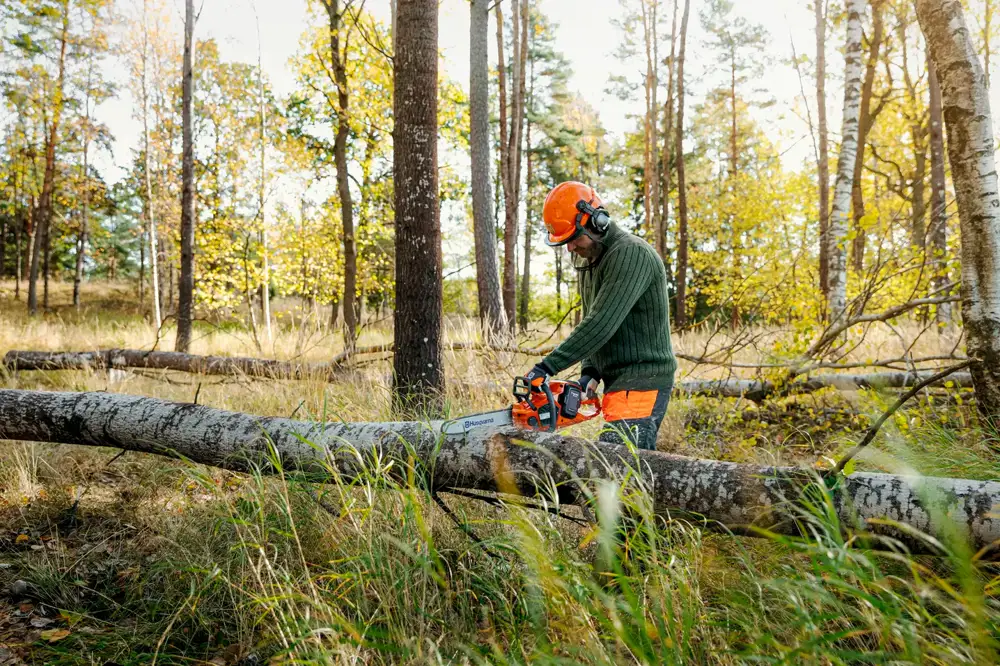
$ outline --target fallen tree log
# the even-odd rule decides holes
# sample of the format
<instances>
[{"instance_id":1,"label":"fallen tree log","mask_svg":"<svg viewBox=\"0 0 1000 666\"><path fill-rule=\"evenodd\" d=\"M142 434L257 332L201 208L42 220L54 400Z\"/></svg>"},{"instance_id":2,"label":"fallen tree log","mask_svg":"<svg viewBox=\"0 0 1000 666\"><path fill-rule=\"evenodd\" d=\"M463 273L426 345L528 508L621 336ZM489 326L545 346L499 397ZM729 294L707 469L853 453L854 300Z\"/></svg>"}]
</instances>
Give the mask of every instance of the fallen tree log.
<instances>
[{"instance_id":1,"label":"fallen tree log","mask_svg":"<svg viewBox=\"0 0 1000 666\"><path fill-rule=\"evenodd\" d=\"M689 395L706 395L718 397L744 397L755 402L760 402L771 396L810 392L830 387L840 390L856 390L862 388L909 388L934 375L938 370L923 370L916 372L890 372L855 374L822 374L780 384L769 381L731 378L722 380L686 380L678 383L675 389ZM972 388L971 374L967 372L958 372L943 380L958 388Z\"/></svg>"},{"instance_id":2,"label":"fallen tree log","mask_svg":"<svg viewBox=\"0 0 1000 666\"><path fill-rule=\"evenodd\" d=\"M661 515L698 516L712 525L743 531L756 524L784 534L796 534L795 522L783 518L790 501L798 496L808 475L801 469L765 467L696 459L607 445L553 433L481 430L454 438L441 438L438 423L313 423L275 417L264 417L144 397L96 392L76 393L0 390L0 439L103 446L177 457L221 468L244 471L257 466L269 471L272 447L284 468L351 478L363 473L371 460L395 460L395 474L404 474L411 458L422 468L432 489L466 489L524 494L557 494L562 502L583 503L582 487L601 479L638 478L649 490L655 512ZM928 544L892 526L892 522L935 536L946 527L959 527L975 549L992 548L1000 539L1000 482L937 478L912 478L876 473L856 473L845 479L833 497L842 522L896 538L918 550L926 550Z\"/></svg>"},{"instance_id":3,"label":"fallen tree log","mask_svg":"<svg viewBox=\"0 0 1000 666\"><path fill-rule=\"evenodd\" d=\"M92 370L115 368L159 369L209 375L243 375L256 378L279 379L331 378L357 356L394 351L392 343L359 348L351 352L342 352L327 363L307 363L248 357L215 356L152 350L126 349L112 349L92 351L41 351L11 350L4 355L3 364L10 371ZM512 346L487 346L477 343L456 342L446 345L451 351L476 350L532 354L545 354L546 350L522 349Z\"/></svg>"},{"instance_id":4,"label":"fallen tree log","mask_svg":"<svg viewBox=\"0 0 1000 666\"><path fill-rule=\"evenodd\" d=\"M209 375L241 375L258 378L277 379L303 379L310 378L332 380L352 357L341 355L329 363L302 363L245 357L204 356L177 352L113 349L104 351L74 352L8 351L3 360L4 366L10 371L59 370L89 370L113 368L162 369ZM686 380L678 383L674 389L684 394L723 397L741 397L760 402L774 395L811 392L828 386L843 390L855 390L859 388L908 388L934 374L937 370L923 370L916 372L887 372L860 374L820 374L780 384L762 380L732 378L720 380ZM540 350L524 350L513 347L489 347L468 343L451 343L451 350L488 350L532 354ZM964 388L972 386L970 373L957 373L947 379L955 386ZM391 344L358 349L355 355L393 350Z\"/></svg>"},{"instance_id":5,"label":"fallen tree log","mask_svg":"<svg viewBox=\"0 0 1000 666\"><path fill-rule=\"evenodd\" d=\"M3 360L4 367L12 371L31 371L119 369L131 368L172 370L196 374L233 376L242 375L258 378L279 379L302 379L310 377L328 378L337 366L325 363L301 363L249 357L237 357L201 355L178 352L125 349L107 349L109 350L70 352L59 351L53 352L13 350L6 353Z\"/></svg>"}]
</instances>

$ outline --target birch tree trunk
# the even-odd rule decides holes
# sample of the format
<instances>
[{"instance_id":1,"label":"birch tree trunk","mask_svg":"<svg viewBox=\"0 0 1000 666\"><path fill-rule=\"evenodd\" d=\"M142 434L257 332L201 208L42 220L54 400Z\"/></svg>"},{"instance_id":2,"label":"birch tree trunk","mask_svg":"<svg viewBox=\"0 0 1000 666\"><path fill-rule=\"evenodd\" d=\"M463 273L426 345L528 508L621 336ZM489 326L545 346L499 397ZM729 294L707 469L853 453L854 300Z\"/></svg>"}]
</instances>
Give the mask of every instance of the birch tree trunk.
<instances>
[{"instance_id":1,"label":"birch tree trunk","mask_svg":"<svg viewBox=\"0 0 1000 666\"><path fill-rule=\"evenodd\" d=\"M848 21L845 54L845 88L844 95L842 140L838 163L828 239L829 278L828 312L831 323L844 316L847 300L847 251L848 223L851 207L851 195L853 171L858 142L860 101L862 84L861 47L862 38L861 15L864 10L864 0L847 0Z\"/></svg>"},{"instance_id":2,"label":"birch tree trunk","mask_svg":"<svg viewBox=\"0 0 1000 666\"><path fill-rule=\"evenodd\" d=\"M194 186L193 108L193 75L194 43L193 36L195 19L193 0L185 0L184 44L182 79L182 151L181 244L181 265L178 297L176 351L189 352L191 340L194 298L194 234L195 225L194 212Z\"/></svg>"},{"instance_id":3,"label":"birch tree trunk","mask_svg":"<svg viewBox=\"0 0 1000 666\"><path fill-rule=\"evenodd\" d=\"M804 484L815 478L803 470L701 460L592 442L555 433L478 429L460 437L440 438L440 422L350 423L312 423L282 418L264 417L142 397L102 393L56 393L0 389L0 439L112 447L173 457L226 469L274 472L272 450L286 471L301 470L318 475L337 475L346 482L367 471L375 459L396 478L404 478L417 462L431 489L464 489L556 497L562 502L583 504L599 482L606 479L640 485L648 492L656 515L694 519L710 528L720 526L749 535L751 525L782 534L798 534L797 522L788 517L789 504L801 496ZM900 540L918 552L928 552L929 544L891 526L899 523L911 530L938 536L958 526L975 552L1000 540L1000 518L993 509L1000 501L1000 482L905 476L854 472L833 495L834 509L848 532L853 526ZM399 50L404 50L407 0L399 0ZM986 559L996 558L996 549L988 549Z\"/></svg>"},{"instance_id":4,"label":"birch tree trunk","mask_svg":"<svg viewBox=\"0 0 1000 666\"><path fill-rule=\"evenodd\" d=\"M394 72L394 101L393 158L396 231L396 308L394 322L394 352L393 403L396 410L404 413L439 411L444 393L444 371L442 347L442 263L437 161L438 27L437 0L399 0L397 8L397 47Z\"/></svg>"},{"instance_id":5,"label":"birch tree trunk","mask_svg":"<svg viewBox=\"0 0 1000 666\"><path fill-rule=\"evenodd\" d=\"M959 0L916 0L917 16L940 82L943 116L948 134L948 154L959 213L961 233L962 281L962 310L969 356L977 361L971 366L979 411L987 421L1000 426L1000 199L994 152L995 148L986 77L977 57Z\"/></svg>"},{"instance_id":6,"label":"birch tree trunk","mask_svg":"<svg viewBox=\"0 0 1000 666\"><path fill-rule=\"evenodd\" d=\"M487 341L497 341L507 334L507 321L501 298L492 197L489 115L488 68L488 44L489 0L472 0L470 14L470 143L471 179L478 301L481 324Z\"/></svg>"},{"instance_id":7,"label":"birch tree trunk","mask_svg":"<svg viewBox=\"0 0 1000 666\"><path fill-rule=\"evenodd\" d=\"M141 84L143 111L142 109L144 166L144 211L150 250L150 269L152 310L154 327L159 331L162 325L160 283L159 276L157 232L152 189L152 162L150 149L148 70L149 59L148 0L143 0L143 39Z\"/></svg>"},{"instance_id":8,"label":"birch tree trunk","mask_svg":"<svg viewBox=\"0 0 1000 666\"><path fill-rule=\"evenodd\" d=\"M262 49L260 37L259 22L254 4L255 20L258 45L258 95L260 131L259 135L260 169L258 196L258 211L260 227L258 237L261 248L262 282L260 287L261 315L268 344L273 344L273 336L271 324L270 295L270 269L267 230L267 223L265 214L266 172L266 123L264 87L262 65Z\"/></svg>"},{"instance_id":9,"label":"birch tree trunk","mask_svg":"<svg viewBox=\"0 0 1000 666\"><path fill-rule=\"evenodd\" d=\"M829 292L829 250L828 245L830 204L829 199L829 166L827 116L825 85L825 51L826 29L825 0L814 0L816 43L816 81L819 153L818 158L819 200L819 277L821 290L825 297Z\"/></svg>"},{"instance_id":10,"label":"birch tree trunk","mask_svg":"<svg viewBox=\"0 0 1000 666\"><path fill-rule=\"evenodd\" d=\"M947 266L947 228L945 154L941 91L935 67L928 53L929 107L929 131L931 186L929 244L933 265L932 290L938 293L948 283ZM950 302L937 305L935 317L939 326L948 325L952 319Z\"/></svg>"},{"instance_id":11,"label":"birch tree trunk","mask_svg":"<svg viewBox=\"0 0 1000 666\"><path fill-rule=\"evenodd\" d=\"M73 305L78 311L81 305L80 292L84 269L84 264L88 239L88 231L89 195L90 191L88 186L89 166L90 112L91 88L94 58L90 58L88 62L82 134L82 176L83 198L81 210L81 224L77 244L77 253L75 259L75 265L73 291ZM0 252L0 263L3 258Z\"/></svg>"},{"instance_id":12,"label":"birch tree trunk","mask_svg":"<svg viewBox=\"0 0 1000 666\"><path fill-rule=\"evenodd\" d=\"M677 258L675 320L678 327L686 326L686 283L688 263L688 219L684 149L684 114L685 92L684 69L686 42L690 5L690 0L685 0L681 26L677 68L677 104L676 137L675 141L678 197L678 211Z\"/></svg>"}]
</instances>

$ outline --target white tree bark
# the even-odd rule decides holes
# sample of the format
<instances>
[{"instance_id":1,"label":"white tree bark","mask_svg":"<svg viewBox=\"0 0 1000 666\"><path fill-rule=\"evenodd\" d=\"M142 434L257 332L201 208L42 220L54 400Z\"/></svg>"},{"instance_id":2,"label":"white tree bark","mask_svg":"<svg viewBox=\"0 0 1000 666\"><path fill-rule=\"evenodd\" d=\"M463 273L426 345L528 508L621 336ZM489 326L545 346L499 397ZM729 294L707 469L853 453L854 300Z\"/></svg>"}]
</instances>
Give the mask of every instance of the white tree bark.
<instances>
[{"instance_id":1,"label":"white tree bark","mask_svg":"<svg viewBox=\"0 0 1000 666\"><path fill-rule=\"evenodd\" d=\"M969 356L977 360L971 367L980 414L1000 426L1000 198L994 153L995 149L986 76L981 66L958 0L916 0L917 17L927 42L941 89L943 114L948 136L947 147L958 208L961 232L962 280L962 310Z\"/></svg>"},{"instance_id":2,"label":"white tree bark","mask_svg":"<svg viewBox=\"0 0 1000 666\"><path fill-rule=\"evenodd\" d=\"M207 375L242 376L275 379L299 379L314 378L329 381L341 364L337 362L325 363L302 363L247 357L206 356L177 352L155 351L128 349L110 349L112 350L77 352L37 352L11 350L4 356L3 366L10 371L90 370L116 368L136 368L170 370Z\"/></svg>"},{"instance_id":3,"label":"white tree bark","mask_svg":"<svg viewBox=\"0 0 1000 666\"><path fill-rule=\"evenodd\" d=\"M847 25L845 82L841 149L839 155L828 237L829 279L828 312L830 321L836 321L844 315L847 302L847 251L848 221L850 216L853 170L858 144L862 75L861 51L862 41L861 17L865 6L864 0L847 0L848 21Z\"/></svg>"},{"instance_id":4,"label":"white tree bark","mask_svg":"<svg viewBox=\"0 0 1000 666\"><path fill-rule=\"evenodd\" d=\"M315 423L257 416L136 396L101 393L56 393L0 389L0 439L105 446L185 458L194 462L235 470L258 468L272 472L270 450L276 453L284 469L353 478L378 457L382 468L404 476L413 457L433 489L461 488L529 495L558 493L561 502L581 503L585 495L581 490L604 478L619 480L628 475L648 489L658 515L703 519L710 528L719 524L744 532L753 525L792 535L798 528L785 514L788 501L797 497L809 475L798 469L766 467L694 459L649 451L637 451L550 433L485 430L443 440L437 431L441 423ZM935 536L943 526L963 529L977 551L1000 540L1000 517L993 507L1000 503L1000 483L937 478L917 478L858 472L845 479L834 496L837 511L845 526L865 527L873 533L895 537L922 551L927 546L886 525L895 522Z\"/></svg>"},{"instance_id":5,"label":"white tree bark","mask_svg":"<svg viewBox=\"0 0 1000 666\"><path fill-rule=\"evenodd\" d=\"M149 54L148 0L143 1L143 41L141 82L143 111L142 109L143 129L145 214L150 247L151 292L153 320L154 327L159 331L162 325L160 301L160 290L158 268L157 226L155 222L155 214L152 196L152 183L151 176L152 162L150 153L148 70Z\"/></svg>"},{"instance_id":6,"label":"white tree bark","mask_svg":"<svg viewBox=\"0 0 1000 666\"><path fill-rule=\"evenodd\" d=\"M273 345L273 335L271 321L270 294L270 270L268 249L267 226L265 214L266 168L266 128L265 95L261 57L262 53L259 25L259 21L254 3L255 23L257 34L257 50L258 104L260 128L259 139L260 176L258 194L258 213L260 221L259 240L261 247L262 284L260 285L261 315L268 344Z\"/></svg>"},{"instance_id":7,"label":"white tree bark","mask_svg":"<svg viewBox=\"0 0 1000 666\"><path fill-rule=\"evenodd\" d=\"M887 388L905 388L914 386L923 380L935 374L934 370L912 372L892 372L849 374L827 374L815 375L800 381L794 381L779 385L766 381L746 379L704 380L689 380L678 383L675 388L678 392L691 395L709 395L719 397L742 397L758 402L774 395L785 395L810 392L830 387L846 391L864 388L878 389ZM954 387L965 388L972 388L972 376L968 373L957 372L941 382L952 382Z\"/></svg>"}]
</instances>

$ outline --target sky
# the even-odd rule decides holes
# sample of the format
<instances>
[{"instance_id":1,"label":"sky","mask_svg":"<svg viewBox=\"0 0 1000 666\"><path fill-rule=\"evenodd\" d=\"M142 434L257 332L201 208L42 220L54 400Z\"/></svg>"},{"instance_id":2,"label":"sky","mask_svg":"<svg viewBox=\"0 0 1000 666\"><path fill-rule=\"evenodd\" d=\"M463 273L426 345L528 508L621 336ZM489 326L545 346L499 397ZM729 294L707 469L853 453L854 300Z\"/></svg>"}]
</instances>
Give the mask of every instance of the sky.
<instances>
[{"instance_id":1,"label":"sky","mask_svg":"<svg viewBox=\"0 0 1000 666\"><path fill-rule=\"evenodd\" d=\"M621 37L610 23L621 12L617 0L539 0L540 8L556 25L556 43L570 61L573 72L569 86L584 95L599 112L605 128L618 137L635 127L634 113L641 113L643 102L625 103L605 92L609 78L623 66L613 56ZM262 63L275 91L282 96L294 89L294 77L288 61L298 49L300 37L309 24L309 12L307 0L205 0L195 32L196 39L213 38L218 42L222 59L256 63L258 46L255 13L259 17ZM814 50L813 16L802 0L744 0L737 2L736 12L764 25L774 37L771 50L776 60L785 61L791 56L790 39L794 34L799 55ZM797 163L813 154L806 124L792 113L796 103L801 108L799 85L794 69L783 64L770 68L763 83L779 102L763 119L773 137L782 134L781 145L791 149L784 159ZM440 0L439 41L444 72L467 88L469 73L469 19L468 0ZM118 98L104 103L97 115L112 128L116 138L112 155L102 155L96 164L110 182L121 178L139 138L140 124L133 116L134 101L124 88ZM703 3L694 0L690 20L687 68L688 100L697 99L702 84L713 75L713 63L707 61L697 9ZM389 0L366 0L365 9L388 23L389 19ZM837 87L834 80L828 87L831 128L835 128ZM183 17L183 0L174 0L174 16L178 41ZM491 13L490 62L496 62L494 30ZM828 46L832 61L837 41L834 34ZM831 78L836 77L839 69L831 62ZM124 69L112 64L124 80ZM812 95L812 86L806 81L806 93ZM127 5L138 0L121 0Z\"/></svg>"}]
</instances>

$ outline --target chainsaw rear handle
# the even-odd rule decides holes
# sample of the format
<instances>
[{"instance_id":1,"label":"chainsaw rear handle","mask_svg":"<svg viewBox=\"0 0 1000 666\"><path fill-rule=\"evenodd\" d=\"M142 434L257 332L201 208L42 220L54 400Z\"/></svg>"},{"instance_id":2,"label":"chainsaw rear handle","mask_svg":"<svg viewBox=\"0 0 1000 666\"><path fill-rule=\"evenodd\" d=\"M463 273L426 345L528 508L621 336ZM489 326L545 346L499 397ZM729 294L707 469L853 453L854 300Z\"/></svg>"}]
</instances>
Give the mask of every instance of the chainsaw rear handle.
<instances>
[{"instance_id":1,"label":"chainsaw rear handle","mask_svg":"<svg viewBox=\"0 0 1000 666\"><path fill-rule=\"evenodd\" d=\"M534 382L530 382L526 377L522 376L514 377L513 395L524 404L531 404L531 394L532 390L544 393L548 402L550 416L548 430L554 433L558 426L558 420L559 410L555 397L549 384L547 378L537 378Z\"/></svg>"}]
</instances>

